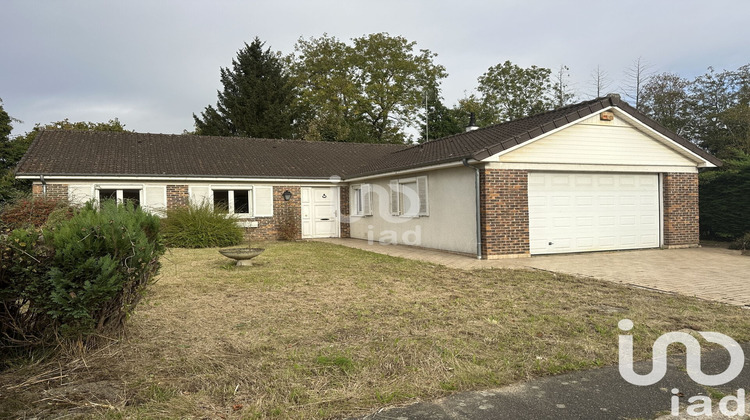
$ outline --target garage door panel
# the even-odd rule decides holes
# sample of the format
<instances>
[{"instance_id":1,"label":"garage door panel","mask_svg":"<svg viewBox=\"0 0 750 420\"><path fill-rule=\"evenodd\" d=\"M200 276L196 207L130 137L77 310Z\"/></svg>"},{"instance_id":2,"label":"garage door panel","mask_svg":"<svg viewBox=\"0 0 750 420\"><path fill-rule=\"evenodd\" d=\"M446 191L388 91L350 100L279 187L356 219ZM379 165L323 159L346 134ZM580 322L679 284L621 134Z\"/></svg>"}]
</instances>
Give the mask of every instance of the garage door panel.
<instances>
[{"instance_id":1,"label":"garage door panel","mask_svg":"<svg viewBox=\"0 0 750 420\"><path fill-rule=\"evenodd\" d=\"M659 247L659 218L658 175L652 174L537 173L529 173L529 229L531 254L537 254Z\"/></svg>"}]
</instances>

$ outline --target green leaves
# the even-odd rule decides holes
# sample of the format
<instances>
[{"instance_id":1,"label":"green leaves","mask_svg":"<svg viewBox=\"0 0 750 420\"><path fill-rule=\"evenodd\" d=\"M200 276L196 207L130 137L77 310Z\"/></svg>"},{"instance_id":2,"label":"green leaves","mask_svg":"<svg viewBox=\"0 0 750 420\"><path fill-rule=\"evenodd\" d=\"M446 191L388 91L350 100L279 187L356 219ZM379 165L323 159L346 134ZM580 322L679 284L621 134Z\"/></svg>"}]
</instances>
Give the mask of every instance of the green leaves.
<instances>
[{"instance_id":1,"label":"green leaves","mask_svg":"<svg viewBox=\"0 0 750 420\"><path fill-rule=\"evenodd\" d=\"M297 104L302 116L302 137L312 140L388 143L402 143L408 140L405 129L411 126L416 127L425 89L437 89L441 80L447 76L444 67L433 63L436 55L428 50L416 50L416 44L398 36L391 36L386 33L378 33L352 39L351 45L324 34L321 38L300 39L295 47L295 53L289 59L298 97Z\"/></svg>"},{"instance_id":2,"label":"green leaves","mask_svg":"<svg viewBox=\"0 0 750 420\"><path fill-rule=\"evenodd\" d=\"M552 86L550 69L533 66L526 68L522 68L506 60L504 63L493 66L478 79L479 83L478 90L483 96L482 100L484 107L492 114L491 123L499 123L522 118L549 110L554 108L554 101L551 96Z\"/></svg>"},{"instance_id":3,"label":"green leaves","mask_svg":"<svg viewBox=\"0 0 750 420\"><path fill-rule=\"evenodd\" d=\"M263 48L265 44L257 37L250 45L246 44L232 61L232 66L220 69L223 90L219 92L216 107L208 105L199 117L193 114L197 134L202 135L229 136L243 136L261 138L289 138L293 136L293 123L296 117L292 105L292 87L285 64L280 54Z\"/></svg>"}]
</instances>

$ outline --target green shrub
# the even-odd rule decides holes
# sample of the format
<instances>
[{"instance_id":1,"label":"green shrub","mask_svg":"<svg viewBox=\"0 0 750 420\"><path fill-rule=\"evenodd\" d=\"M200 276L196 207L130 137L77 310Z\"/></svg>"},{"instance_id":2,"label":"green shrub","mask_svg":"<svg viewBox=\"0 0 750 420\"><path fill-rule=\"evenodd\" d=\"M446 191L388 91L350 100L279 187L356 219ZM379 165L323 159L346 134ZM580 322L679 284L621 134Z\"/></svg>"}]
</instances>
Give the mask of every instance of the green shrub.
<instances>
[{"instance_id":1,"label":"green shrub","mask_svg":"<svg viewBox=\"0 0 750 420\"><path fill-rule=\"evenodd\" d=\"M106 202L100 210L89 204L76 212L72 218L61 222L52 229L17 229L2 240L0 252L0 323L1 327L0 346L28 346L46 343L57 337L86 340L93 335L119 331L159 269L159 258L164 251L159 231L159 219L132 206Z\"/></svg>"},{"instance_id":2,"label":"green shrub","mask_svg":"<svg viewBox=\"0 0 750 420\"><path fill-rule=\"evenodd\" d=\"M200 205L190 205L167 210L167 217L163 221L163 231L165 243L169 246L183 248L200 248L233 246L243 242L243 230L236 223L235 219L222 212L214 211L209 204L205 203Z\"/></svg>"},{"instance_id":3,"label":"green shrub","mask_svg":"<svg viewBox=\"0 0 750 420\"><path fill-rule=\"evenodd\" d=\"M750 250L750 232L743 235L730 244L729 248L732 249L741 250L745 251L746 250Z\"/></svg>"},{"instance_id":4,"label":"green shrub","mask_svg":"<svg viewBox=\"0 0 750 420\"><path fill-rule=\"evenodd\" d=\"M750 169L750 159L746 162L729 162L726 169L705 172L700 174L700 189L699 193L700 207L700 227L701 237L707 239L732 240L738 238L750 230Z\"/></svg>"}]
</instances>

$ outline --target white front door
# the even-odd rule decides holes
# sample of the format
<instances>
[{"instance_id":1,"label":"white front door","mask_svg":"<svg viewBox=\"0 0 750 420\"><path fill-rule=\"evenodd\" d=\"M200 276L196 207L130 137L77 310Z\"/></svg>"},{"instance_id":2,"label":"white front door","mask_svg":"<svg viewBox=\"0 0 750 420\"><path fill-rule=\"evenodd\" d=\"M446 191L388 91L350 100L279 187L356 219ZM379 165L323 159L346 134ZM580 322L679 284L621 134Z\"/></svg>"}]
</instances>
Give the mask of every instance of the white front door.
<instances>
[{"instance_id":1,"label":"white front door","mask_svg":"<svg viewBox=\"0 0 750 420\"><path fill-rule=\"evenodd\" d=\"M326 238L339 236L339 226L338 209L339 205L338 192L338 187L303 187L301 190L302 232L302 238Z\"/></svg>"},{"instance_id":2,"label":"white front door","mask_svg":"<svg viewBox=\"0 0 750 420\"><path fill-rule=\"evenodd\" d=\"M647 248L660 247L660 227L659 180L657 174L570 173L564 172L533 172L528 175L529 237L531 254L542 254Z\"/></svg>"}]
</instances>

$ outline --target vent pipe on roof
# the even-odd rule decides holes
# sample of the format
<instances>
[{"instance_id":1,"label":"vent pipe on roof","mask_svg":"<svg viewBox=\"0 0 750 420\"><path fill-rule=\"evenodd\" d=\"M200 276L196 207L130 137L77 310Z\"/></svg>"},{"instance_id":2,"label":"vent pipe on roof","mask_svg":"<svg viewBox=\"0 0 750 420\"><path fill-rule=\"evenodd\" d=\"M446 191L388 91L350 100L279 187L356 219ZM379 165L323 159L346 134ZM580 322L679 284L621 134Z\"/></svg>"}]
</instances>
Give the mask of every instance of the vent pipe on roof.
<instances>
[{"instance_id":1,"label":"vent pipe on roof","mask_svg":"<svg viewBox=\"0 0 750 420\"><path fill-rule=\"evenodd\" d=\"M468 132L473 131L479 129L479 126L476 125L475 114L476 113L472 112L470 114L470 120L469 125L465 128L465 132Z\"/></svg>"},{"instance_id":2,"label":"vent pipe on roof","mask_svg":"<svg viewBox=\"0 0 750 420\"><path fill-rule=\"evenodd\" d=\"M619 94L615 93L610 93L606 95L606 97L618 100L621 100L621 96Z\"/></svg>"}]
</instances>

